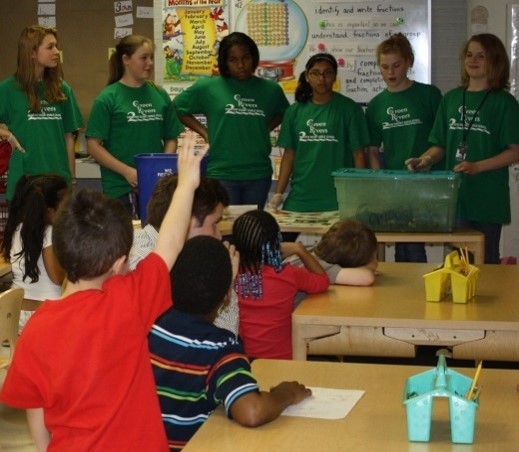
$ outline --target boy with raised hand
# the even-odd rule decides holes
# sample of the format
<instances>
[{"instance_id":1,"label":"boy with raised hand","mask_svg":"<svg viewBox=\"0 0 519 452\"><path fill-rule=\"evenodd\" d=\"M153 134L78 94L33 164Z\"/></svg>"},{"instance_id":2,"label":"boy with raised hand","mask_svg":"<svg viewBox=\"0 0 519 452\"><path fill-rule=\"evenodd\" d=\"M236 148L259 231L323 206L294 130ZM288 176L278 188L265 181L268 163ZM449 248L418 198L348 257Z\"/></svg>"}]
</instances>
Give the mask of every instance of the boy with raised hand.
<instances>
[{"instance_id":1,"label":"boy with raised hand","mask_svg":"<svg viewBox=\"0 0 519 452\"><path fill-rule=\"evenodd\" d=\"M68 284L61 299L41 306L28 323L17 345L16 354L7 374L0 398L6 404L27 410L30 430L38 450L81 451L120 451L135 450L164 451L168 450L149 361L147 336L154 320L172 305L169 272L183 246L190 219L190 206L200 178L199 165L205 151L198 153L194 151L194 138L190 135L178 157L179 184L163 222L154 252L141 262L135 271L127 273L127 258L132 242L133 230L130 216L119 202L94 191L80 191L63 206L54 222L53 240L59 262L67 272Z\"/></svg>"},{"instance_id":2,"label":"boy with raised hand","mask_svg":"<svg viewBox=\"0 0 519 452\"><path fill-rule=\"evenodd\" d=\"M165 428L167 433L170 450L181 450L215 408L222 403L229 418L244 426L253 427L267 423L277 418L286 407L299 402L311 395L311 390L296 382L282 382L267 392L259 391L257 383L251 373L250 364L241 345L232 333L213 324L218 311L228 303L233 274L237 272L239 261L238 253L232 245L227 249L219 240L208 236L197 236L187 241L171 272L172 292L175 305L157 320L150 333L149 342L152 364Z\"/></svg>"}]
</instances>

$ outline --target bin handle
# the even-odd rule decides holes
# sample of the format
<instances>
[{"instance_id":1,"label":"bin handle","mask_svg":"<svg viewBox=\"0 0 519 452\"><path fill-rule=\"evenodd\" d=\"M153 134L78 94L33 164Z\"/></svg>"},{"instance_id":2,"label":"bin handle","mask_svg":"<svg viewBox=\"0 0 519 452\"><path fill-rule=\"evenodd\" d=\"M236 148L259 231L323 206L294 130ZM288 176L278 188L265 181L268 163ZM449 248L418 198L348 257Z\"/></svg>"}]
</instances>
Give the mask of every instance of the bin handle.
<instances>
[{"instance_id":1,"label":"bin handle","mask_svg":"<svg viewBox=\"0 0 519 452\"><path fill-rule=\"evenodd\" d=\"M436 370L435 381L435 386L438 390L438 388L447 388L447 369L445 355L440 354L438 358L438 362Z\"/></svg>"}]
</instances>

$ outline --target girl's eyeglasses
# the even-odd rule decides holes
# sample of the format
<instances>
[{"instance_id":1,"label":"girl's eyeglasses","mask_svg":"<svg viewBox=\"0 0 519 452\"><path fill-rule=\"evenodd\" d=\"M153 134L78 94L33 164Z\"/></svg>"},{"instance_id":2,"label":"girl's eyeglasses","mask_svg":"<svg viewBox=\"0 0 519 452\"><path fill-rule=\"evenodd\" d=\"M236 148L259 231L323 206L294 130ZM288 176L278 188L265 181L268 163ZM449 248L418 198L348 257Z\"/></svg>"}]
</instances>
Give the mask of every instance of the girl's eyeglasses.
<instances>
[{"instance_id":1,"label":"girl's eyeglasses","mask_svg":"<svg viewBox=\"0 0 519 452\"><path fill-rule=\"evenodd\" d=\"M316 80L322 77L326 79L330 79L336 76L335 72L332 71L328 71L322 72L315 70L308 72L308 77Z\"/></svg>"}]
</instances>

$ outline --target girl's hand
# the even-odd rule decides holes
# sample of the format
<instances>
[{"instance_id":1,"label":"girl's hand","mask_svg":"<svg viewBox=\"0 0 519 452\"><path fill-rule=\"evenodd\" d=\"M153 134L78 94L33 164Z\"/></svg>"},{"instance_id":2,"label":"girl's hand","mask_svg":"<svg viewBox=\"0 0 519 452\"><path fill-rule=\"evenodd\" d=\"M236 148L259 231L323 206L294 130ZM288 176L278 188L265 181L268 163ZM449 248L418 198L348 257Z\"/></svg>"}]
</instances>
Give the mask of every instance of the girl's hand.
<instances>
[{"instance_id":1,"label":"girl's hand","mask_svg":"<svg viewBox=\"0 0 519 452\"><path fill-rule=\"evenodd\" d=\"M25 150L21 145L17 139L14 135L15 134L10 133L10 134L6 140L8 141L11 146L13 151L16 150L18 150L22 152L25 152Z\"/></svg>"},{"instance_id":2,"label":"girl's hand","mask_svg":"<svg viewBox=\"0 0 519 452\"><path fill-rule=\"evenodd\" d=\"M408 159L404 162L407 168L410 172L414 172L427 171L431 169L432 165L432 159L430 156L427 155L416 158L412 158Z\"/></svg>"},{"instance_id":3,"label":"girl's hand","mask_svg":"<svg viewBox=\"0 0 519 452\"><path fill-rule=\"evenodd\" d=\"M137 176L137 171L135 168L128 166L125 171L123 175L128 183L135 189L138 185Z\"/></svg>"},{"instance_id":4,"label":"girl's hand","mask_svg":"<svg viewBox=\"0 0 519 452\"><path fill-rule=\"evenodd\" d=\"M293 255L300 255L301 251L301 248L304 248L304 245L302 243L290 242L282 242L280 245L281 248L282 258L285 259Z\"/></svg>"},{"instance_id":5,"label":"girl's hand","mask_svg":"<svg viewBox=\"0 0 519 452\"><path fill-rule=\"evenodd\" d=\"M475 162L463 161L458 164L454 166L453 171L459 173L463 173L471 175L475 175L481 172L479 168L478 162Z\"/></svg>"},{"instance_id":6,"label":"girl's hand","mask_svg":"<svg viewBox=\"0 0 519 452\"><path fill-rule=\"evenodd\" d=\"M274 194L270 199L268 205L269 203L269 207L274 210L278 210L281 205L282 205L283 201L283 195L281 194Z\"/></svg>"}]
</instances>

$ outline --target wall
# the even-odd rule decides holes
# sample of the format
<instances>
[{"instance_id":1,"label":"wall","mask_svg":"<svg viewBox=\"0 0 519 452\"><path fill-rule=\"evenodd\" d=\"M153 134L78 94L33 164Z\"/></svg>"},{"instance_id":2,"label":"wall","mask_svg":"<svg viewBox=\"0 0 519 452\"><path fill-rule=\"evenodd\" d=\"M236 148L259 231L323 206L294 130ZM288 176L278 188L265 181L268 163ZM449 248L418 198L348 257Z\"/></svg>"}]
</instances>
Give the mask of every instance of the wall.
<instances>
[{"instance_id":1,"label":"wall","mask_svg":"<svg viewBox=\"0 0 519 452\"><path fill-rule=\"evenodd\" d=\"M63 53L63 67L66 79L73 88L82 112L87 120L93 99L106 84L108 76L108 49L118 42L114 37L115 20L114 1L106 0L56 0L56 27L58 31L59 45ZM0 15L2 22L0 29L0 41L2 45L2 62L0 66L0 81L16 70L18 36L24 27L38 23L38 0L0 0ZM138 6L153 6L153 0L133 0L133 32L153 37L153 19L138 19L135 12Z\"/></svg>"},{"instance_id":2,"label":"wall","mask_svg":"<svg viewBox=\"0 0 519 452\"><path fill-rule=\"evenodd\" d=\"M431 26L432 30L432 83L439 87L443 93L459 85L460 75L459 53L467 34L466 20L467 0L432 0L432 22Z\"/></svg>"}]
</instances>

